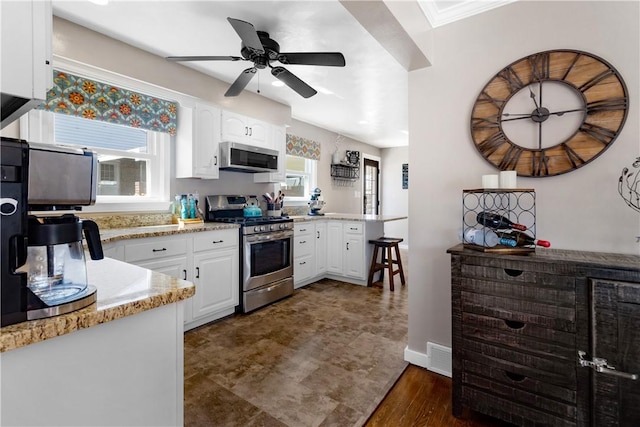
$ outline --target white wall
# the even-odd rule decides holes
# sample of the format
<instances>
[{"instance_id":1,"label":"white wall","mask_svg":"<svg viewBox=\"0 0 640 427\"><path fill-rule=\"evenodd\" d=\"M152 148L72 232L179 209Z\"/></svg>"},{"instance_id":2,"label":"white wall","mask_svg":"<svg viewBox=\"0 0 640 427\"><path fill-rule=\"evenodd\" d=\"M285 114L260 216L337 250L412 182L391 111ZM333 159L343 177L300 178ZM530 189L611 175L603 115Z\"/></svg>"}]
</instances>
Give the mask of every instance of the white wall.
<instances>
[{"instance_id":1,"label":"white wall","mask_svg":"<svg viewBox=\"0 0 640 427\"><path fill-rule=\"evenodd\" d=\"M404 216L408 216L409 200L409 189L402 189L402 165L409 163L409 147L400 147L398 148L387 148L381 150L381 190L382 208L381 212L383 215ZM386 236L403 238L402 247L409 247L408 219L393 221L385 223L384 232ZM411 187L411 169L409 175L409 187Z\"/></svg>"},{"instance_id":2,"label":"white wall","mask_svg":"<svg viewBox=\"0 0 640 427\"><path fill-rule=\"evenodd\" d=\"M336 148L337 133L303 122L293 119L291 127L287 128L287 133L319 142L321 146L321 156L318 165L318 181L317 185L322 191L322 196L326 204L322 212L355 213L362 213L362 178L354 182L352 186L343 187L336 184L330 177L330 169L332 155ZM380 149L356 140L344 136L337 149L343 158L346 150L360 151L361 164L364 153L380 158Z\"/></svg>"},{"instance_id":3,"label":"white wall","mask_svg":"<svg viewBox=\"0 0 640 427\"><path fill-rule=\"evenodd\" d=\"M478 187L481 174L496 173L495 169L478 154L471 141L469 128L471 108L482 87L503 67L526 55L545 50L564 48L583 50L601 57L615 66L625 79L630 95L629 115L622 133L609 149L593 162L573 172L555 177L518 179L519 187L536 189L536 235L550 241L555 248L639 254L640 249L635 237L640 235L640 216L625 204L617 192L617 181L622 169L640 155L639 137L640 95L639 73L640 55L640 4L636 2L575 2L519 1L482 14L432 30L434 45L433 66L410 73L409 88L410 134L409 157L420 161L421 166L410 169L409 231L411 238L410 258L421 262L410 262L411 285L409 289L409 350L425 353L427 341L451 346L450 295L450 257L445 251L456 243L461 220L461 194L463 189Z\"/></svg>"}]
</instances>

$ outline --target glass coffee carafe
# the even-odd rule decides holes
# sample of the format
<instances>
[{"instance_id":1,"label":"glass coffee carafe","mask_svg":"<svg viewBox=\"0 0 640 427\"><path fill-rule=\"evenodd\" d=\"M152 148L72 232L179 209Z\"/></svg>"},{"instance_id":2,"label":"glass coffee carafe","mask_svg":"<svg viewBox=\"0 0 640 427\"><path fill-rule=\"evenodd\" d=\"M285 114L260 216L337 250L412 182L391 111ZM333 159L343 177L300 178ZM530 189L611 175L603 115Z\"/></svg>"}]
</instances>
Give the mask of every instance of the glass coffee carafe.
<instances>
[{"instance_id":1,"label":"glass coffee carafe","mask_svg":"<svg viewBox=\"0 0 640 427\"><path fill-rule=\"evenodd\" d=\"M87 291L87 274L82 235L84 231L91 258L95 260L103 258L98 228L94 221L82 220L70 213L62 216L38 218L34 216L29 217L27 257L26 267L28 276L28 288L43 302L49 306L63 304L83 297Z\"/></svg>"}]
</instances>

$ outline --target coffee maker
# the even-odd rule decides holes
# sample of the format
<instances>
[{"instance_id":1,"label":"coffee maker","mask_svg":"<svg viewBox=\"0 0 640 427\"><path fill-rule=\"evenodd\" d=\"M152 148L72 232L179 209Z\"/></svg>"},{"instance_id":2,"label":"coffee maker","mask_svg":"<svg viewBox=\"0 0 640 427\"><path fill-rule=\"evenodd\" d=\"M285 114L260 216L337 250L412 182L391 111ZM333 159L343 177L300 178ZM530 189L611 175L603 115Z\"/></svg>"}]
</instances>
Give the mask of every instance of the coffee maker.
<instances>
[{"instance_id":1,"label":"coffee maker","mask_svg":"<svg viewBox=\"0 0 640 427\"><path fill-rule=\"evenodd\" d=\"M97 175L97 156L93 152L81 149L41 144L29 144L25 141L2 137L0 143L1 183L0 187L1 267L0 300L1 326L68 313L90 305L96 301L96 288L87 283L86 265L82 237L84 233L91 258L95 260L103 258L98 227L93 221L82 220L71 213L57 212L79 210L84 206L95 203Z\"/></svg>"}]
</instances>

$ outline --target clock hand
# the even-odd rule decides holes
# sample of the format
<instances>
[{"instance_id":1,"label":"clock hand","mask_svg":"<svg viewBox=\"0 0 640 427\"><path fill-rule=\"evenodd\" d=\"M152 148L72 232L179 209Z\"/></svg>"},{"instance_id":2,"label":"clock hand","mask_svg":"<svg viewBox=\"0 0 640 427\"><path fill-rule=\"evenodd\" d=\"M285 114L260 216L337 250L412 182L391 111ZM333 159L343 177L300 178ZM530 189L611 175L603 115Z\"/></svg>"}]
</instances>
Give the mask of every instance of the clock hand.
<instances>
[{"instance_id":1,"label":"clock hand","mask_svg":"<svg viewBox=\"0 0 640 427\"><path fill-rule=\"evenodd\" d=\"M521 117L510 118L506 119L502 119L501 122L515 121L516 120L531 119L533 116L533 114L528 114ZM510 114L504 114L506 116Z\"/></svg>"},{"instance_id":2,"label":"clock hand","mask_svg":"<svg viewBox=\"0 0 640 427\"><path fill-rule=\"evenodd\" d=\"M578 112L586 112L586 108L580 108L578 109L573 109L560 111L554 112L550 112L549 115L554 115L561 116L565 114L565 113Z\"/></svg>"},{"instance_id":3,"label":"clock hand","mask_svg":"<svg viewBox=\"0 0 640 427\"><path fill-rule=\"evenodd\" d=\"M530 94L530 96L532 99L536 108L537 111L540 107L537 102L536 100L536 96L533 91L531 87L531 85L528 86L528 87Z\"/></svg>"}]
</instances>

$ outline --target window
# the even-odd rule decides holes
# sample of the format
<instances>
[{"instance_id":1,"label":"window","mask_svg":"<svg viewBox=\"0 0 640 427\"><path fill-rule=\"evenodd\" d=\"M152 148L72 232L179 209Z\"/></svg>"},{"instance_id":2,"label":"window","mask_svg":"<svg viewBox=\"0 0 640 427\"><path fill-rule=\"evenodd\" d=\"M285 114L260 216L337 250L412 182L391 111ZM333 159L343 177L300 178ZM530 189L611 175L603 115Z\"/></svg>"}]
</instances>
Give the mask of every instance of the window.
<instances>
[{"instance_id":1,"label":"window","mask_svg":"<svg viewBox=\"0 0 640 427\"><path fill-rule=\"evenodd\" d=\"M286 160L286 177L285 182L281 184L281 189L285 195L285 200L290 201L294 201L307 202L312 191L316 186L316 167L317 161L295 156L287 155Z\"/></svg>"}]
</instances>

